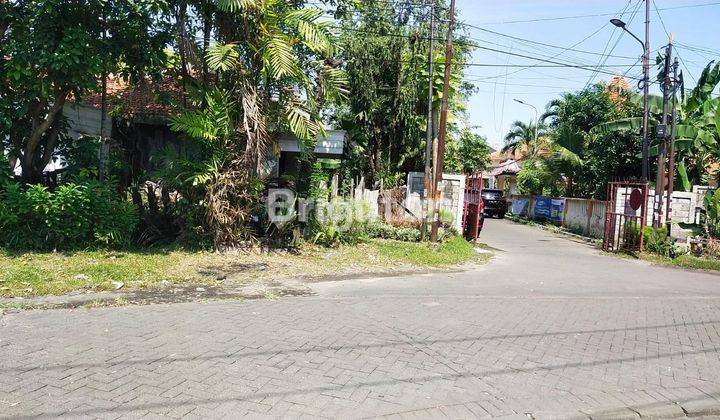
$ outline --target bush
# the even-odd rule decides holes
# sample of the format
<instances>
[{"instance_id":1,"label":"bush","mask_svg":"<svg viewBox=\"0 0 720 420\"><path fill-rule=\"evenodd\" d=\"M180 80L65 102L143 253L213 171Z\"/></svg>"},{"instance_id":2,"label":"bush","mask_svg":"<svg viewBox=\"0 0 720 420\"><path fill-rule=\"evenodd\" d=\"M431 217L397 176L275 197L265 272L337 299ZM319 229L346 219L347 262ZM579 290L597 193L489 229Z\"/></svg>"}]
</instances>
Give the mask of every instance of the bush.
<instances>
[{"instance_id":1,"label":"bush","mask_svg":"<svg viewBox=\"0 0 720 420\"><path fill-rule=\"evenodd\" d=\"M363 201L345 201L337 199L327 203L318 202L316 211L310 218L306 232L312 242L325 246L336 246L340 244L355 244L365 237L368 224L370 220L370 207Z\"/></svg>"},{"instance_id":2,"label":"bush","mask_svg":"<svg viewBox=\"0 0 720 420\"><path fill-rule=\"evenodd\" d=\"M367 227L367 237L374 238L388 239L409 242L419 242L421 236L419 230L415 228L403 227L396 227L389 224L377 222L372 224Z\"/></svg>"},{"instance_id":3,"label":"bush","mask_svg":"<svg viewBox=\"0 0 720 420\"><path fill-rule=\"evenodd\" d=\"M708 193L705 198L705 206L707 214L707 223L708 231L711 237L716 238L720 238L720 188L713 193Z\"/></svg>"},{"instance_id":4,"label":"bush","mask_svg":"<svg viewBox=\"0 0 720 420\"><path fill-rule=\"evenodd\" d=\"M129 245L138 222L138 218L135 208L129 203L118 198L114 184L88 180L59 186L54 192L41 185L33 185L25 189L16 183L6 183L4 191L0 192L0 235L3 245L15 249L34 249L38 250L71 249L96 245L113 247Z\"/></svg>"},{"instance_id":5,"label":"bush","mask_svg":"<svg viewBox=\"0 0 720 420\"><path fill-rule=\"evenodd\" d=\"M643 231L644 241L644 246L646 251L662 256L674 258L682 253L676 244L674 239L670 238L665 227L657 229L657 230L651 227L645 227Z\"/></svg>"},{"instance_id":6,"label":"bush","mask_svg":"<svg viewBox=\"0 0 720 420\"><path fill-rule=\"evenodd\" d=\"M366 229L366 233L369 238L376 238L394 240L406 242L420 242L421 238L420 230L418 228L410 227L399 227L380 222L368 224ZM438 242L444 242L457 236L458 236L457 232L452 228L440 228L438 232Z\"/></svg>"}]
</instances>

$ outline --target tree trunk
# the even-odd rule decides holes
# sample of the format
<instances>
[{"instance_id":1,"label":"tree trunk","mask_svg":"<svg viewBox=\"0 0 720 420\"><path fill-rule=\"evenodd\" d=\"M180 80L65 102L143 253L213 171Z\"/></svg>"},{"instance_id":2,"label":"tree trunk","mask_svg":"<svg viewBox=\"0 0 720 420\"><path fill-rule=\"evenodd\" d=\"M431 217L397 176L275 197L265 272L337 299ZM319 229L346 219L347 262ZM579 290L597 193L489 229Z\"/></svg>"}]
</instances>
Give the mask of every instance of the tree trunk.
<instances>
[{"instance_id":1,"label":"tree trunk","mask_svg":"<svg viewBox=\"0 0 720 420\"><path fill-rule=\"evenodd\" d=\"M185 26L186 22L187 4L185 1L181 1L178 7L177 21L179 41L179 51L181 64L182 90L182 95L183 107L187 109L187 92L186 85L188 77L187 53L186 48L187 44L186 39L186 30Z\"/></svg>"},{"instance_id":2,"label":"tree trunk","mask_svg":"<svg viewBox=\"0 0 720 420\"><path fill-rule=\"evenodd\" d=\"M148 183L146 186L148 202L148 207L150 215L154 217L159 213L159 208L156 194L155 189L152 184Z\"/></svg>"},{"instance_id":3,"label":"tree trunk","mask_svg":"<svg viewBox=\"0 0 720 420\"><path fill-rule=\"evenodd\" d=\"M50 156L47 151L43 151L43 157L38 157L45 134L54 126L58 116L61 112L70 91L64 90L58 94L43 120L40 116L46 105L46 101L38 101L34 103L29 112L31 116L32 128L28 139L23 151L21 162L22 172L22 180L28 183L34 183L41 180L45 165L42 165L44 158L44 154ZM50 133L45 144L45 148L54 147L58 133ZM52 150L48 152L51 154Z\"/></svg>"},{"instance_id":4,"label":"tree trunk","mask_svg":"<svg viewBox=\"0 0 720 420\"><path fill-rule=\"evenodd\" d=\"M207 62L205 58L210 44L210 40L212 28L212 17L211 12L209 6L205 6L207 7L203 14L203 51L202 68L203 86L207 87L209 84L209 70Z\"/></svg>"}]
</instances>

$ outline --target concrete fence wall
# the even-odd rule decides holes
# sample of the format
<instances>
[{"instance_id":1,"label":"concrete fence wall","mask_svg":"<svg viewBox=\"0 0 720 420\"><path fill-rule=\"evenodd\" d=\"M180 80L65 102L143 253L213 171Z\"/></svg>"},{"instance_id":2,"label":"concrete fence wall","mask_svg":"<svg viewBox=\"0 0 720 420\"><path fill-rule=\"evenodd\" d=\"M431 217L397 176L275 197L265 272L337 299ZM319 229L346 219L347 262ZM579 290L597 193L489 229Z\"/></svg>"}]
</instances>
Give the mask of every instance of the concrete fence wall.
<instances>
[{"instance_id":1,"label":"concrete fence wall","mask_svg":"<svg viewBox=\"0 0 720 420\"><path fill-rule=\"evenodd\" d=\"M537 219L550 219L558 225L591 237L602 238L604 234L604 230L606 207L606 201L574 198L553 198L553 203L562 200L562 217L551 218L538 215L536 205L541 198L547 201L547 197L513 195L509 197L510 205L510 212L515 215ZM671 201L671 218L674 223L698 223L699 210L704 208L704 197L712 188L704 186L695 186L692 192L674 192ZM648 195L647 216L647 224L652 226L653 216L653 211L656 207L654 191L650 190ZM630 214L633 210L625 207L626 199L621 196L622 192L618 192L615 212ZM667 194L663 198L663 210L666 206Z\"/></svg>"},{"instance_id":2,"label":"concrete fence wall","mask_svg":"<svg viewBox=\"0 0 720 420\"><path fill-rule=\"evenodd\" d=\"M509 209L513 215L527 217L534 219L547 219L551 220L558 225L587 236L601 238L603 237L606 206L605 201L574 198L551 198L558 210L555 218L550 218L538 216L537 205L539 197L533 196L511 196Z\"/></svg>"},{"instance_id":3,"label":"concrete fence wall","mask_svg":"<svg viewBox=\"0 0 720 420\"><path fill-rule=\"evenodd\" d=\"M606 208L606 202L598 200L594 200L571 198L565 198L565 212L561 225L573 231L581 233L586 236L602 238L604 234L604 228Z\"/></svg>"},{"instance_id":4,"label":"concrete fence wall","mask_svg":"<svg viewBox=\"0 0 720 420\"><path fill-rule=\"evenodd\" d=\"M700 210L704 209L704 200L705 196L712 188L705 186L694 186L692 192L684 192L674 191L671 200L671 218L673 222L693 224L699 223L699 218ZM658 208L654 190L650 189L648 197L646 224L651 227L653 221L653 214ZM623 207L626 200L622 197L622 193L620 190L616 199L616 212L633 213L632 210ZM667 192L662 196L663 222L665 217L665 211L667 204Z\"/></svg>"}]
</instances>

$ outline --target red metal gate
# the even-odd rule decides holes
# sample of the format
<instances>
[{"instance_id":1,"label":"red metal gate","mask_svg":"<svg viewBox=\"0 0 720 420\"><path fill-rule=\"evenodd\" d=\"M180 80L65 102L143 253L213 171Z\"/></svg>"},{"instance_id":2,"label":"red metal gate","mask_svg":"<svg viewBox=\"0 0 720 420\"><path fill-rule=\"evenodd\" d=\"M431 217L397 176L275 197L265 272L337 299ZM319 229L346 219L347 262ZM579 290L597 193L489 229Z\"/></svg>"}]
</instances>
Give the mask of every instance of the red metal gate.
<instances>
[{"instance_id":1,"label":"red metal gate","mask_svg":"<svg viewBox=\"0 0 720 420\"><path fill-rule=\"evenodd\" d=\"M469 175L466 179L462 225L463 229L463 235L467 238L474 241L478 238L483 226L484 220L483 212L484 208L482 197L482 192L484 183L482 174Z\"/></svg>"},{"instance_id":2,"label":"red metal gate","mask_svg":"<svg viewBox=\"0 0 720 420\"><path fill-rule=\"evenodd\" d=\"M603 246L604 251L641 251L643 247L643 231L646 225L647 219L648 182L624 181L617 181L608 183L606 207L605 231Z\"/></svg>"}]
</instances>

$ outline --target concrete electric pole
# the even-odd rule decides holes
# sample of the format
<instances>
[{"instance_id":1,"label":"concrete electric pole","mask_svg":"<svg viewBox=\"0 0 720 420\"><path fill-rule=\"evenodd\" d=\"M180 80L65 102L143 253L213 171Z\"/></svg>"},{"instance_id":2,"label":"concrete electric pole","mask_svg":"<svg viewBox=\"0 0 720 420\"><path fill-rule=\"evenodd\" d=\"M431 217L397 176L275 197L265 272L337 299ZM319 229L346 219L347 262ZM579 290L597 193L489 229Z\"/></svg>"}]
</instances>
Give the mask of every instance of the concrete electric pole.
<instances>
[{"instance_id":1,"label":"concrete electric pole","mask_svg":"<svg viewBox=\"0 0 720 420\"><path fill-rule=\"evenodd\" d=\"M440 199L441 194L438 188L438 184L442 179L447 131L447 118L449 102L449 93L453 52L453 33L455 22L455 0L450 0L448 33L446 45L445 60L443 94L441 103L438 140L437 151L438 149L437 158L435 162L435 172L433 181L434 201L434 212L431 233L431 240L433 243L437 242L439 225Z\"/></svg>"}]
</instances>

